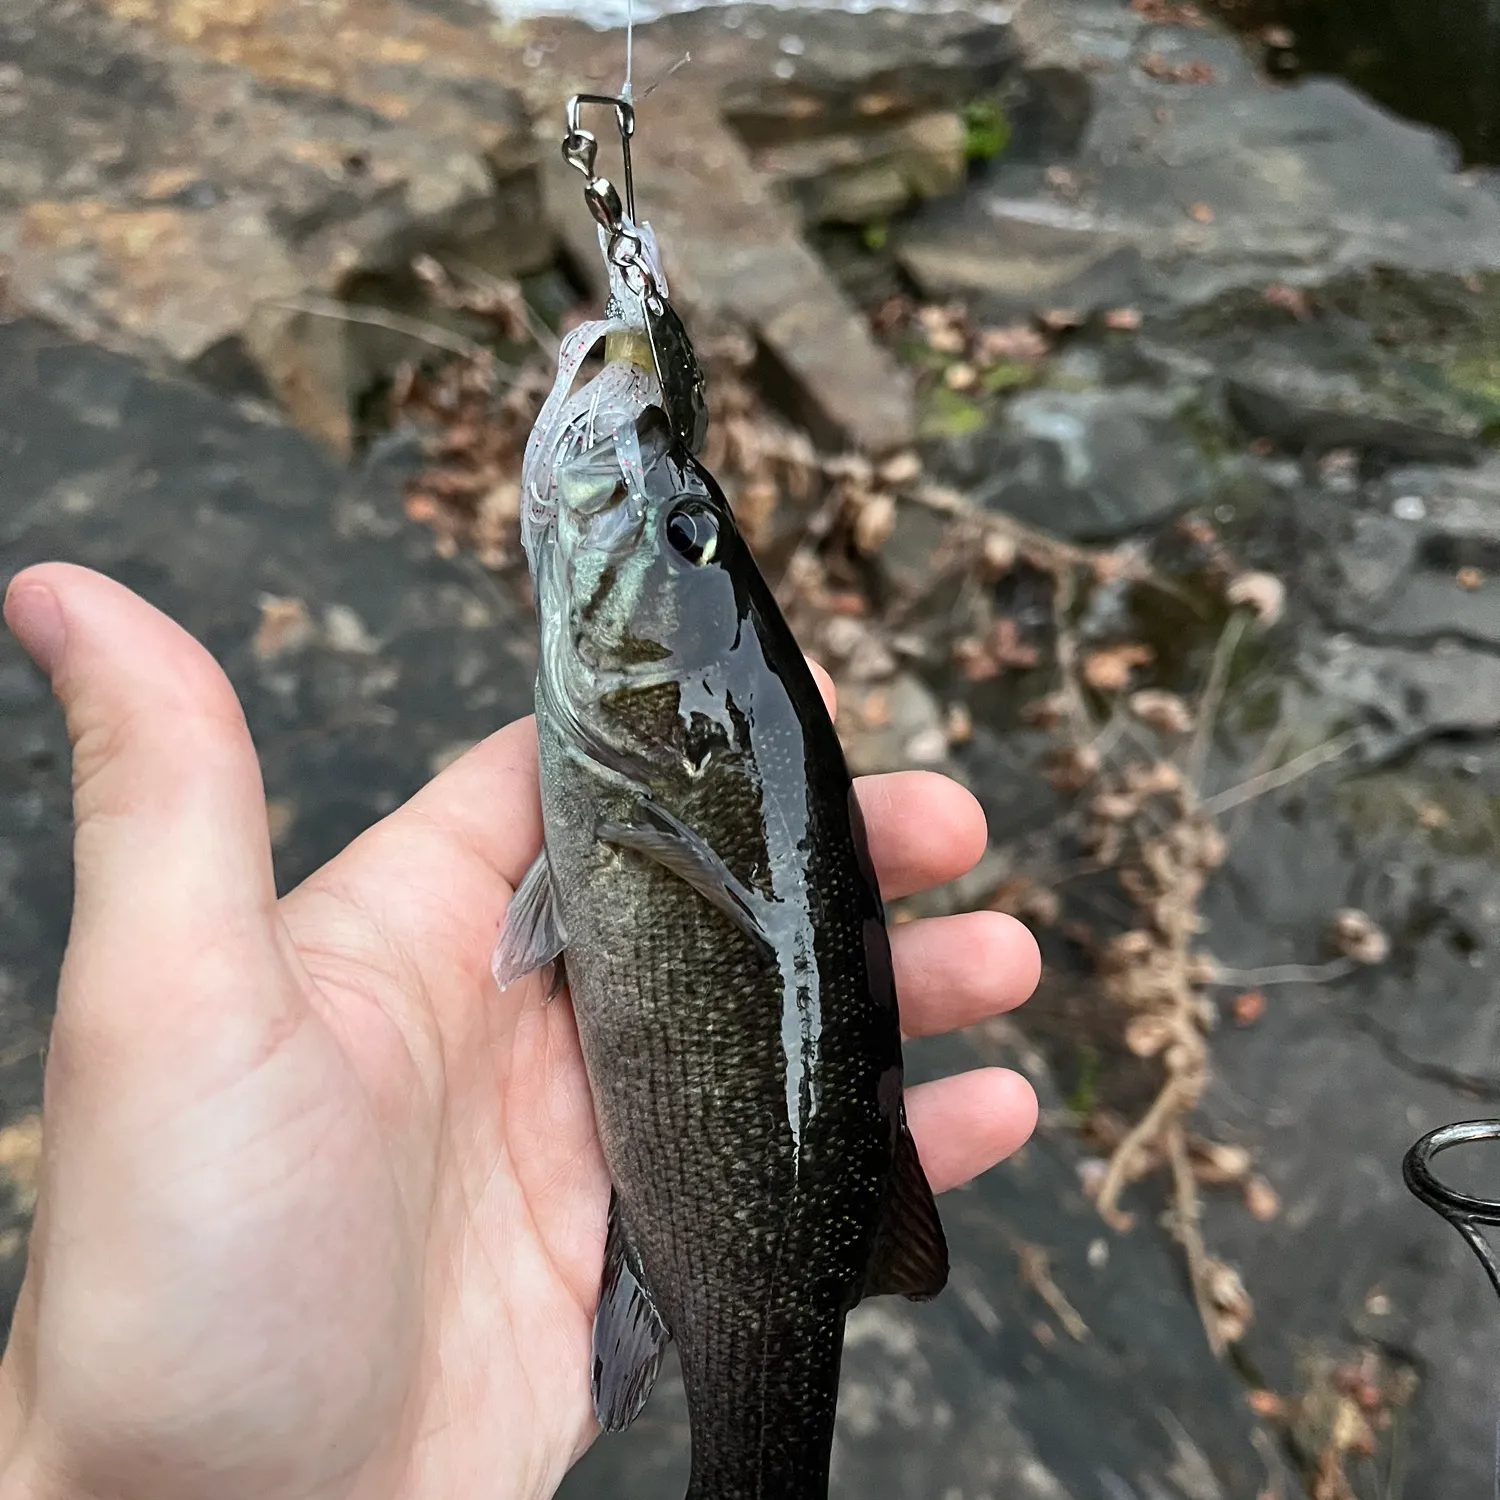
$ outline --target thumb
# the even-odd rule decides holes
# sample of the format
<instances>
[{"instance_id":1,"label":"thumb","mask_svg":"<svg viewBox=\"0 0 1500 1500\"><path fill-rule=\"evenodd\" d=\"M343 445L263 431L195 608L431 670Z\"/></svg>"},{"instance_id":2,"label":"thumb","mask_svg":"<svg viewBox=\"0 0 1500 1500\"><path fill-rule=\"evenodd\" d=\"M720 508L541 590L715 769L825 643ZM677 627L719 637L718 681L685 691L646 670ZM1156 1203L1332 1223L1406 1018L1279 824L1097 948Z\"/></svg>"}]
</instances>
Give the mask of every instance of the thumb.
<instances>
[{"instance_id":1,"label":"thumb","mask_svg":"<svg viewBox=\"0 0 1500 1500\"><path fill-rule=\"evenodd\" d=\"M285 986L255 984L252 970L278 958L264 941L276 900L263 793L256 753L234 690L210 654L173 622L120 584L82 568L50 563L19 573L6 592L5 621L51 681L65 711L73 751L75 899L58 1019L60 1030L86 1029L93 1040L144 1041L162 1015L192 992L207 1002L200 973L184 984L184 970L210 955L238 995L273 995Z\"/></svg>"}]
</instances>

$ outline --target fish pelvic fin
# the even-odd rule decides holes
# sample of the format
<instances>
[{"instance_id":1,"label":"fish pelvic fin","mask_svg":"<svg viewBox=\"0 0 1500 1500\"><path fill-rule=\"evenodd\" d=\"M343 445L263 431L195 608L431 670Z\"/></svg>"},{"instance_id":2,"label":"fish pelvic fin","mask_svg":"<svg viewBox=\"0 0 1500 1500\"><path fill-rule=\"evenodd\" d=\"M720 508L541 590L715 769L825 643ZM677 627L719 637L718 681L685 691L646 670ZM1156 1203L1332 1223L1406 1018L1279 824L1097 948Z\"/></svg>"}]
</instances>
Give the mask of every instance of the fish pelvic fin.
<instances>
[{"instance_id":1,"label":"fish pelvic fin","mask_svg":"<svg viewBox=\"0 0 1500 1500\"><path fill-rule=\"evenodd\" d=\"M640 821L635 823L603 822L595 829L600 840L648 857L688 885L748 935L771 950L775 944L766 924L767 900L742 884L703 838L656 802L643 802Z\"/></svg>"},{"instance_id":2,"label":"fish pelvic fin","mask_svg":"<svg viewBox=\"0 0 1500 1500\"><path fill-rule=\"evenodd\" d=\"M611 1196L603 1276L593 1330L593 1352L591 1386L596 1417L605 1432L619 1432L630 1426L643 1408L653 1388L670 1335L654 1301L625 1225L617 1193Z\"/></svg>"},{"instance_id":3,"label":"fish pelvic fin","mask_svg":"<svg viewBox=\"0 0 1500 1500\"><path fill-rule=\"evenodd\" d=\"M931 1300L946 1286L949 1270L948 1249L938 1210L902 1108L888 1193L865 1283L864 1296L901 1295L913 1301Z\"/></svg>"},{"instance_id":4,"label":"fish pelvic fin","mask_svg":"<svg viewBox=\"0 0 1500 1500\"><path fill-rule=\"evenodd\" d=\"M567 944L568 938L557 903L555 886L545 846L527 871L513 895L491 962L492 975L501 991L549 964L556 965L548 999L557 994L562 982L561 965L557 963Z\"/></svg>"}]
</instances>

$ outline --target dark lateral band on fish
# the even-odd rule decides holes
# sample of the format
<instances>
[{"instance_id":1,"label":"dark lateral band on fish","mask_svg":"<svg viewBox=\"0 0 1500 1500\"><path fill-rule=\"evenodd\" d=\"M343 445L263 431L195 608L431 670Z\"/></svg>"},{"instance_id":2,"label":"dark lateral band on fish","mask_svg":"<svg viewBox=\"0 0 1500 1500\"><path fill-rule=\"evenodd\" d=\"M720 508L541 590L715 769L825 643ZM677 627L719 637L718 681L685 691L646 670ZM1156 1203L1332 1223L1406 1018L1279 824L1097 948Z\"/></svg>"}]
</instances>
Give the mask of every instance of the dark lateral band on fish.
<instances>
[{"instance_id":1,"label":"dark lateral band on fish","mask_svg":"<svg viewBox=\"0 0 1500 1500\"><path fill-rule=\"evenodd\" d=\"M670 296L651 226L594 169L598 143L580 124L581 98L570 103L565 154L583 173L611 290L605 316L564 339L556 383L529 441L523 471L523 539L534 580L540 638L536 702L545 847L517 889L494 959L502 987L552 963L555 986L566 974L613 1192L592 1350L591 1384L597 1419L607 1432L627 1427L647 1401L669 1338L678 1343L690 1414L693 1470L687 1500L825 1500L846 1316L866 1296L934 1297L946 1284L949 1259L941 1221L905 1118L900 1024L885 916L849 772L822 694L715 481L698 459L709 419L702 370ZM636 123L629 99L592 98L614 108L625 147ZM584 361L603 342L604 369L575 390Z\"/></svg>"}]
</instances>

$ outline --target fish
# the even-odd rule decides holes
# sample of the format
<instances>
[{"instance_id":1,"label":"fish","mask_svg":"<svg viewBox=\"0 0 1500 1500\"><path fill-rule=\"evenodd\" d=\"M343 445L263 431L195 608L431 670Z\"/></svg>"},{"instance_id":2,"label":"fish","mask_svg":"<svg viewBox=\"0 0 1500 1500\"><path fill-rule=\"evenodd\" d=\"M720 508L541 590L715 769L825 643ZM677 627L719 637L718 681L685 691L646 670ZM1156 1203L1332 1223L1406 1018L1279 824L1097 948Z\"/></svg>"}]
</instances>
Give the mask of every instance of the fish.
<instances>
[{"instance_id":1,"label":"fish","mask_svg":"<svg viewBox=\"0 0 1500 1500\"><path fill-rule=\"evenodd\" d=\"M647 1402L669 1340L677 1344L690 1417L690 1500L826 1500L846 1318L864 1297L895 1294L922 1301L940 1293L949 1274L946 1236L905 1116L901 1030L886 916L853 783L819 686L716 481L693 451L701 432L687 366L663 376L663 359L690 360L691 342L663 316L667 287L654 235L625 214L599 237L613 287L607 315L565 339L556 385L530 439L523 469L523 542L532 571L540 640L535 702L545 845L514 894L494 959L502 987L550 965L571 998L612 1192L592 1351L591 1387L598 1424L609 1433L627 1428ZM603 341L604 369L575 390L579 370ZM640 250L634 277L620 269L619 234Z\"/></svg>"}]
</instances>

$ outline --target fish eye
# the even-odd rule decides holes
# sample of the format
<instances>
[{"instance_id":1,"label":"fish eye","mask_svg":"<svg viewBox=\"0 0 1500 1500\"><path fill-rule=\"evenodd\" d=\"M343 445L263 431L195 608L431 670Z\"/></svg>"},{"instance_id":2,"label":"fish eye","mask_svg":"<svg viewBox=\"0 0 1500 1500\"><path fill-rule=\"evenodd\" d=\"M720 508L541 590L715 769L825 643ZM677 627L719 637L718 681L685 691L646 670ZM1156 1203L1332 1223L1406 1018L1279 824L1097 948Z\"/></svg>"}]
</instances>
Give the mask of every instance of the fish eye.
<instances>
[{"instance_id":1,"label":"fish eye","mask_svg":"<svg viewBox=\"0 0 1500 1500\"><path fill-rule=\"evenodd\" d=\"M669 543L684 559L695 565L702 565L714 560L719 540L719 523L712 511L702 504L690 502L679 506L669 514L666 524L666 533Z\"/></svg>"}]
</instances>

